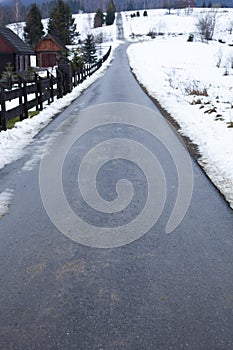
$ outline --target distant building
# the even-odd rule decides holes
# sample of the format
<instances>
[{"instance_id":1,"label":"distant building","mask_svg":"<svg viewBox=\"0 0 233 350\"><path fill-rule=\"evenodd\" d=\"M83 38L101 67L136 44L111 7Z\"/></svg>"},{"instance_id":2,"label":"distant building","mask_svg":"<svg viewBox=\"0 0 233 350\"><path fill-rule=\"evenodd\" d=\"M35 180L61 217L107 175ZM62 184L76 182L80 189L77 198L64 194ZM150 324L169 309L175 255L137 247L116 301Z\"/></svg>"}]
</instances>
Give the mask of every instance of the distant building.
<instances>
[{"instance_id":1,"label":"distant building","mask_svg":"<svg viewBox=\"0 0 233 350\"><path fill-rule=\"evenodd\" d=\"M5 68L9 63L13 67L13 71L23 71L27 69L30 65L30 56L35 54L31 47L30 47L10 29L4 26L0 26L0 75L5 69Z\"/></svg>"},{"instance_id":2,"label":"distant building","mask_svg":"<svg viewBox=\"0 0 233 350\"><path fill-rule=\"evenodd\" d=\"M37 66L42 67L52 67L56 65L57 65L58 59L63 56L66 56L68 49L61 43L59 39L54 36L47 34L46 36L41 39L34 49L36 54L37 60Z\"/></svg>"}]
</instances>

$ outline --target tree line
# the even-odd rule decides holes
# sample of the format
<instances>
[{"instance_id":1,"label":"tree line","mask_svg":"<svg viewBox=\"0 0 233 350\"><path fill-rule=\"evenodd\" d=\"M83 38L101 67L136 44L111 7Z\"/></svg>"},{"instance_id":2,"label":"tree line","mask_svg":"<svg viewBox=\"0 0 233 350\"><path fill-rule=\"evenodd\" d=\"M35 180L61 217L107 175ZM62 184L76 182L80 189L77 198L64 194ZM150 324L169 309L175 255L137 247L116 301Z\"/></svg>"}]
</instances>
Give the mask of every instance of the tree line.
<instances>
[{"instance_id":1,"label":"tree line","mask_svg":"<svg viewBox=\"0 0 233 350\"><path fill-rule=\"evenodd\" d=\"M72 45L75 41L79 34L76 30L75 20L72 15L72 12L68 3L61 0L57 0L56 5L51 11L49 18L47 32L58 38L63 45ZM44 32L42 21L42 16L39 8L36 3L33 3L30 8L26 15L25 25L24 30L24 38L27 43L33 47L37 46L36 45L45 33ZM109 4L107 10L106 17L100 7L95 14L93 26L96 27L101 27L104 23L107 25L113 25L115 18L115 14L116 8L113 0L109 0Z\"/></svg>"},{"instance_id":2,"label":"tree line","mask_svg":"<svg viewBox=\"0 0 233 350\"><path fill-rule=\"evenodd\" d=\"M188 0L114 0L116 11L121 11L130 10L132 11L144 9L163 8L181 8L185 6L188 6L189 2ZM6 5L7 2L1 2L0 7L0 24L12 23L25 21L27 13L31 5L25 5L24 0L13 0L13 4L12 2L11 5ZM104 12L108 12L107 11L109 4L108 0L66 0L69 6L72 13L75 14L81 12L90 12L94 13L96 9L100 9ZM53 10L56 6L57 2L56 0L37 0L37 5L40 11L42 18L48 18ZM212 0L196 0L196 4L193 0L191 2L191 7L197 6L202 7L212 7ZM228 8L231 4L231 0L222 0L218 2Z\"/></svg>"},{"instance_id":3,"label":"tree line","mask_svg":"<svg viewBox=\"0 0 233 350\"><path fill-rule=\"evenodd\" d=\"M73 44L75 38L78 34L76 31L76 25L70 9L69 5L61 0L57 0L56 6L52 10L49 18L48 25L48 33L53 35L60 40L63 45L68 45ZM24 38L27 44L32 45L30 46L35 47L45 33L44 32L42 21L42 16L40 11L36 3L33 3L30 8L26 15L25 25L24 30Z\"/></svg>"},{"instance_id":4,"label":"tree line","mask_svg":"<svg viewBox=\"0 0 233 350\"><path fill-rule=\"evenodd\" d=\"M72 12L68 3L61 0L57 0L56 5L51 11L49 18L47 30L49 35L50 34L57 38L64 46L75 44L79 35L76 28L75 20L72 15ZM42 16L39 8L36 3L33 3L26 15L26 19L24 29L24 38L26 43L32 47L36 46L44 35L45 34L42 22ZM97 61L95 42L93 35L88 34L82 45L77 46L72 52L72 64L74 69L80 68L86 63L93 63ZM110 25L114 23L116 9L113 0L109 0L109 3L106 15L104 15L102 10L98 9L94 18L93 27L104 25L102 24Z\"/></svg>"},{"instance_id":5,"label":"tree line","mask_svg":"<svg viewBox=\"0 0 233 350\"><path fill-rule=\"evenodd\" d=\"M31 7L31 5L25 5L23 0L13 0L13 3L7 4L6 2L0 3L0 25L5 25L5 24L21 22L25 21L27 14ZM66 4L69 6L70 10L74 15L80 12L95 12L97 8L102 8L103 12L107 12L110 3L106 0L98 0L89 2L88 0L83 1L81 0L66 0ZM52 0L50 1L36 1L36 4L40 12L42 19L49 18L52 12L57 6L57 0ZM114 5L116 10L115 3Z\"/></svg>"},{"instance_id":6,"label":"tree line","mask_svg":"<svg viewBox=\"0 0 233 350\"><path fill-rule=\"evenodd\" d=\"M27 13L32 5L26 5L26 0L14 0L8 4L6 0L0 2L0 24L5 24L25 21ZM168 3L176 0L114 0L116 11L135 10L158 8L166 8ZM69 6L72 13L75 14L80 12L84 12L88 13L90 12L95 13L97 9L102 9L102 11L106 13L109 5L109 0L65 0ZM43 19L50 17L51 12L55 8L57 4L57 0L37 0L36 3L40 11L41 15ZM231 0L224 0L227 1L233 1ZM200 1L205 1L203 0L197 0Z\"/></svg>"}]
</instances>

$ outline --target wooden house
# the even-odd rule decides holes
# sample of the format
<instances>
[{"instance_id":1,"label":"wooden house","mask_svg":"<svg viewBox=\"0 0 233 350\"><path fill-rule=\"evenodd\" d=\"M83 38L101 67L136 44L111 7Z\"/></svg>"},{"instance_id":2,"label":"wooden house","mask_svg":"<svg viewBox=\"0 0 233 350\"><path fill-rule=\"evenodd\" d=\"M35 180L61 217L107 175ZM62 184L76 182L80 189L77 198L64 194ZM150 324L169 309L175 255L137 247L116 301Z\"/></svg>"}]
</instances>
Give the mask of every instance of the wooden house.
<instances>
[{"instance_id":1,"label":"wooden house","mask_svg":"<svg viewBox=\"0 0 233 350\"><path fill-rule=\"evenodd\" d=\"M8 28L4 26L0 26L0 75L4 71L7 64L11 64L13 71L23 71L27 69L30 65L30 56L35 54L31 47L30 47L18 36L14 32Z\"/></svg>"},{"instance_id":2,"label":"wooden house","mask_svg":"<svg viewBox=\"0 0 233 350\"><path fill-rule=\"evenodd\" d=\"M66 56L68 50L67 49L59 39L54 36L47 34L46 36L42 38L36 46L35 49L37 60L37 66L44 67L52 67L56 65L57 65L58 59L62 56Z\"/></svg>"}]
</instances>

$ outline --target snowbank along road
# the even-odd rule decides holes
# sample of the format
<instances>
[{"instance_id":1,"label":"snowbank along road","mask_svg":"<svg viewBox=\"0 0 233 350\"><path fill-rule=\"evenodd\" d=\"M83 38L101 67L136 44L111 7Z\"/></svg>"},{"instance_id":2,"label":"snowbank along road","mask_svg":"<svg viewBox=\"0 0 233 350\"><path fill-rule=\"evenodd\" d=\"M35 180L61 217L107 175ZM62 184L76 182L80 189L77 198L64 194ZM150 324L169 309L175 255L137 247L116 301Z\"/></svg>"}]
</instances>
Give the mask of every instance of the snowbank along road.
<instances>
[{"instance_id":1,"label":"snowbank along road","mask_svg":"<svg viewBox=\"0 0 233 350\"><path fill-rule=\"evenodd\" d=\"M192 161L180 140L136 82L130 71L126 55L127 43L116 49L113 62L106 74L90 87L51 123L37 135L36 141L24 157L2 169L0 173L0 190L7 193L4 206L8 213L0 219L1 244L0 249L1 268L0 273L1 286L0 303L0 343L3 350L51 349L74 350L131 349L149 350L186 349L224 350L233 348L233 288L232 269L233 263L232 212L196 163Z\"/></svg>"}]
</instances>

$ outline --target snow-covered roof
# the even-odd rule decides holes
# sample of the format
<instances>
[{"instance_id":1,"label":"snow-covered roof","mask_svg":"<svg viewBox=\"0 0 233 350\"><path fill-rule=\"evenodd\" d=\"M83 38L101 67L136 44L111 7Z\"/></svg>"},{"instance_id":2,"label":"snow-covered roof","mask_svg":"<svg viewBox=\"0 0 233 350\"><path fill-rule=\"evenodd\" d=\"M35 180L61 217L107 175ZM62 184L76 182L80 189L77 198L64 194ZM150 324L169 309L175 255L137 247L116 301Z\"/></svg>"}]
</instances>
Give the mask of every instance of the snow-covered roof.
<instances>
[{"instance_id":1,"label":"snow-covered roof","mask_svg":"<svg viewBox=\"0 0 233 350\"><path fill-rule=\"evenodd\" d=\"M34 53L33 49L29 46L16 34L10 29L4 26L0 26L0 36L4 38L8 43L13 48L16 53L27 54L34 54Z\"/></svg>"}]
</instances>

